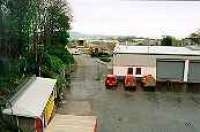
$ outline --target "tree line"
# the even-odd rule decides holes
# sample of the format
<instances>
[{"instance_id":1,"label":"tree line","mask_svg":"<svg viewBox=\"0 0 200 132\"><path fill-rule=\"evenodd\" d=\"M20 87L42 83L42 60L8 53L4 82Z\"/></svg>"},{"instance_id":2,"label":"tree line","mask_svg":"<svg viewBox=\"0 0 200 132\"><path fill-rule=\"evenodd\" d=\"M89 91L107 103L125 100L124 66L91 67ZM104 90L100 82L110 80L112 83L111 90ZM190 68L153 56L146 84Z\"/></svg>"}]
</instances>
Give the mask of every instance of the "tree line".
<instances>
[{"instance_id":1,"label":"tree line","mask_svg":"<svg viewBox=\"0 0 200 132\"><path fill-rule=\"evenodd\" d=\"M55 63L63 64L61 63L71 63L72 59L67 51L63 51L65 45L67 44L69 36L68 30L70 29L70 24L72 16L70 11L69 4L64 0L0 0L0 65L5 71L4 75L8 73L9 70L16 69L16 67L13 68L14 64L8 67L4 66L8 63L14 63L18 68L19 74L27 74L25 73L34 74L42 74L42 67L45 71L47 67L48 68L52 68L52 70L56 72L55 65L48 64L55 60L57 61ZM50 62L46 62L49 60Z\"/></svg>"},{"instance_id":2,"label":"tree line","mask_svg":"<svg viewBox=\"0 0 200 132\"><path fill-rule=\"evenodd\" d=\"M15 88L20 82L22 78L36 74L37 76L50 77L56 78L64 69L68 68L70 64L74 63L73 57L65 48L70 36L69 34L70 24L72 20L72 17L70 9L69 4L66 0L0 0L0 70L0 98L5 95L9 95L16 92ZM0 104L2 103L0 99Z\"/></svg>"}]
</instances>

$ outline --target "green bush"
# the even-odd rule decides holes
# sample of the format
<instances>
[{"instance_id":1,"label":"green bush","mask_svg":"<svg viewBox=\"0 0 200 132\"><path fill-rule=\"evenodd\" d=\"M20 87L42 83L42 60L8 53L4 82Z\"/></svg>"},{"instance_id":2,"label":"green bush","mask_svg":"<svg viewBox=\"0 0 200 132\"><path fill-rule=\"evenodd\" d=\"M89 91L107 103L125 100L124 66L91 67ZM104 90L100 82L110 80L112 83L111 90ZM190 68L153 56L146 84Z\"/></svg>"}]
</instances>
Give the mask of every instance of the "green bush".
<instances>
[{"instance_id":1,"label":"green bush","mask_svg":"<svg viewBox=\"0 0 200 132\"><path fill-rule=\"evenodd\" d=\"M14 92L13 86L14 87L17 83L17 81L21 79L24 73L23 65L24 65L22 60L17 61L15 60L6 58L4 61L1 61L0 59L0 67L2 71L1 73L0 71L0 90L7 89L12 92Z\"/></svg>"},{"instance_id":2,"label":"green bush","mask_svg":"<svg viewBox=\"0 0 200 132\"><path fill-rule=\"evenodd\" d=\"M54 55L46 54L45 55L45 65L43 67L45 71L49 71L49 70L54 72L58 74L61 72L59 71L63 69L65 65L62 60L58 57Z\"/></svg>"},{"instance_id":3,"label":"green bush","mask_svg":"<svg viewBox=\"0 0 200 132\"><path fill-rule=\"evenodd\" d=\"M74 62L74 58L73 57L69 52L69 51L63 48L52 48L54 47L48 49L48 51L49 54L59 57L65 64L73 64Z\"/></svg>"},{"instance_id":4,"label":"green bush","mask_svg":"<svg viewBox=\"0 0 200 132\"><path fill-rule=\"evenodd\" d=\"M108 57L106 56L103 56L99 57L100 60L104 62L110 62L112 60Z\"/></svg>"}]
</instances>

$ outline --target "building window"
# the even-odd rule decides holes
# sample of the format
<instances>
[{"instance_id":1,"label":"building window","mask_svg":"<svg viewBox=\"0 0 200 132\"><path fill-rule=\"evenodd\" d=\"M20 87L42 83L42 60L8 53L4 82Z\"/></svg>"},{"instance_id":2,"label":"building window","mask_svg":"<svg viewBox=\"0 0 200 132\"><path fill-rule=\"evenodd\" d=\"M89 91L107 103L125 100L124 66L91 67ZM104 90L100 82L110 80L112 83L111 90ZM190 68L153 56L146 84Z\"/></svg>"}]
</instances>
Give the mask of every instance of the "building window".
<instances>
[{"instance_id":1,"label":"building window","mask_svg":"<svg viewBox=\"0 0 200 132\"><path fill-rule=\"evenodd\" d=\"M141 68L136 68L136 75L141 75Z\"/></svg>"},{"instance_id":2,"label":"building window","mask_svg":"<svg viewBox=\"0 0 200 132\"><path fill-rule=\"evenodd\" d=\"M127 74L133 74L133 68L128 68L128 70Z\"/></svg>"}]
</instances>

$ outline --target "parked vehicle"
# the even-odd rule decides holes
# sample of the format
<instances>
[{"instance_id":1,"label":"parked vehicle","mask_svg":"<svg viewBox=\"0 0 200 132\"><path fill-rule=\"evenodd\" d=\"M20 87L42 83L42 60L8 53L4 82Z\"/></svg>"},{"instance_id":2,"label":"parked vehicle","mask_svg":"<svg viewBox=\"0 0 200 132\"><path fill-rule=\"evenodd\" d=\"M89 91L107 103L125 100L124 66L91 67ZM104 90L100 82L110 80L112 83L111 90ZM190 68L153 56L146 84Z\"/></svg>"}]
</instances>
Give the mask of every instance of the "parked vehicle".
<instances>
[{"instance_id":1,"label":"parked vehicle","mask_svg":"<svg viewBox=\"0 0 200 132\"><path fill-rule=\"evenodd\" d=\"M126 75L124 82L125 91L126 90L135 90L136 86L136 81L135 77L131 74L127 74L129 75Z\"/></svg>"},{"instance_id":2,"label":"parked vehicle","mask_svg":"<svg viewBox=\"0 0 200 132\"><path fill-rule=\"evenodd\" d=\"M148 76L144 76L142 80L143 87L155 87L156 85L156 81L152 75L146 75Z\"/></svg>"},{"instance_id":3,"label":"parked vehicle","mask_svg":"<svg viewBox=\"0 0 200 132\"><path fill-rule=\"evenodd\" d=\"M116 76L112 74L108 74L106 77L105 84L106 88L110 89L111 88L115 88L117 85L117 77Z\"/></svg>"},{"instance_id":4,"label":"parked vehicle","mask_svg":"<svg viewBox=\"0 0 200 132\"><path fill-rule=\"evenodd\" d=\"M81 53L81 49L77 48L72 48L69 50L72 55L80 55Z\"/></svg>"}]
</instances>

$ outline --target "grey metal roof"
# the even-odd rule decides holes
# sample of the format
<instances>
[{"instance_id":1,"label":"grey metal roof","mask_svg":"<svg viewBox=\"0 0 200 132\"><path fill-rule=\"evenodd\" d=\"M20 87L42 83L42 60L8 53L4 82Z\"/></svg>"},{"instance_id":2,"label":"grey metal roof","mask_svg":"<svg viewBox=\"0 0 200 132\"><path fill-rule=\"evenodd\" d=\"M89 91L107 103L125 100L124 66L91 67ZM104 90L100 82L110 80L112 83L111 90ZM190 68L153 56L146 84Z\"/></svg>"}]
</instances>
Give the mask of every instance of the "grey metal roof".
<instances>
[{"instance_id":1,"label":"grey metal roof","mask_svg":"<svg viewBox=\"0 0 200 132\"><path fill-rule=\"evenodd\" d=\"M4 115L5 114L21 116L30 117L40 117L53 90L54 86L56 82L56 79L44 78L38 77L23 91L22 95L20 95L12 105L10 108L7 108L3 110Z\"/></svg>"},{"instance_id":2,"label":"grey metal roof","mask_svg":"<svg viewBox=\"0 0 200 132\"><path fill-rule=\"evenodd\" d=\"M116 46L113 53L123 53L132 54L130 53L135 54L152 54L169 55L195 55L200 56L200 49L199 51L198 47L182 47L166 46L129 46L119 45L117 46Z\"/></svg>"}]
</instances>

